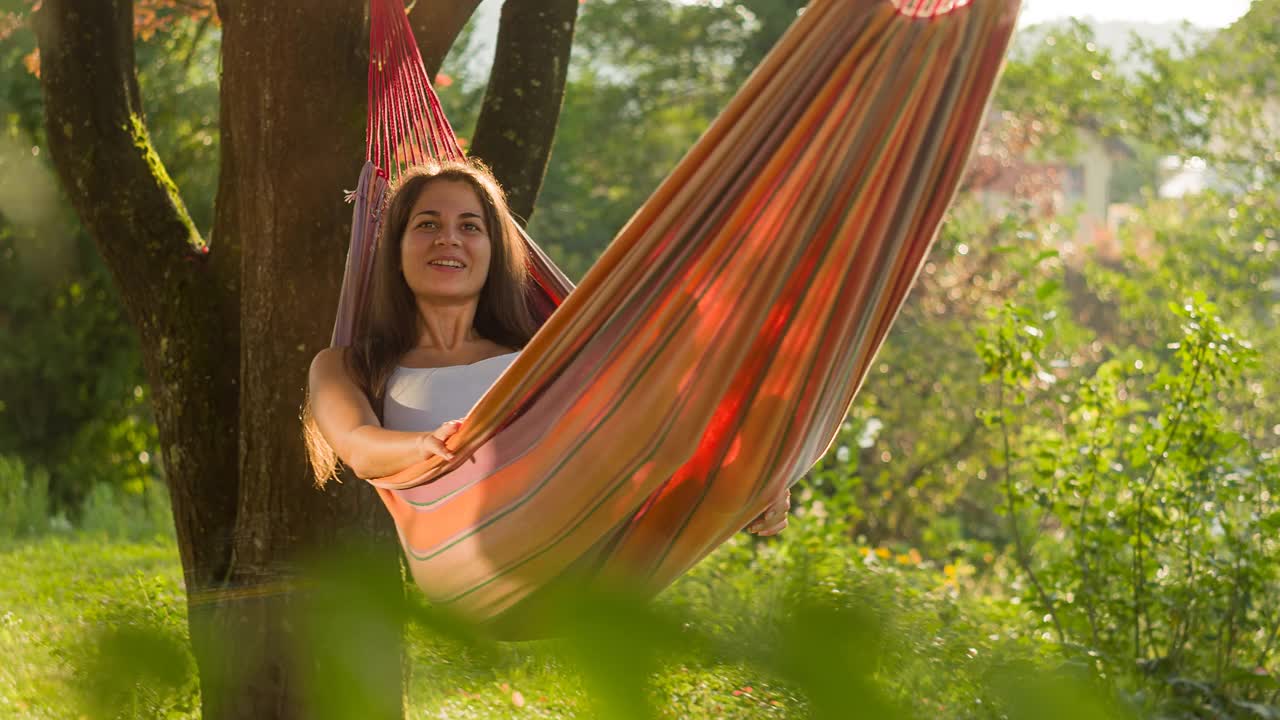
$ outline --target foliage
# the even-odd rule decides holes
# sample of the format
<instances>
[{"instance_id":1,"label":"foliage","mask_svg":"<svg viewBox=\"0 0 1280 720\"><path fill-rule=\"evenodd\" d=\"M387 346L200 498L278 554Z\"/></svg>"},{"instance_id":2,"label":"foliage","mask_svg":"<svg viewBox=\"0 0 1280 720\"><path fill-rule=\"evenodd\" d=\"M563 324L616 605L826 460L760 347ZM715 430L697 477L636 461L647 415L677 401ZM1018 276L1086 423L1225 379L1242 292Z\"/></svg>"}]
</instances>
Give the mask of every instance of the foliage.
<instances>
[{"instance_id":1,"label":"foliage","mask_svg":"<svg viewBox=\"0 0 1280 720\"><path fill-rule=\"evenodd\" d=\"M1030 151L1070 158L1078 148L1079 129L1110 136L1127 135L1126 80L1111 52L1097 45L1093 30L1083 22L1073 19L1063 26L1048 29L1034 46L1014 53L1002 76L995 101L999 117L1000 148L1014 154Z\"/></svg>"},{"instance_id":2,"label":"foliage","mask_svg":"<svg viewBox=\"0 0 1280 720\"><path fill-rule=\"evenodd\" d=\"M49 477L47 472L39 468L28 469L20 459L0 455L0 542L38 535L48 527L50 519L48 492Z\"/></svg>"},{"instance_id":3,"label":"foliage","mask_svg":"<svg viewBox=\"0 0 1280 720\"><path fill-rule=\"evenodd\" d=\"M84 498L101 482L137 497L158 479L156 434L136 341L104 265L59 192L46 159L38 82L21 66L35 42L20 20L12 20L11 32L0 38L0 61L6 69L0 82L0 167L5 168L0 185L0 301L0 379L0 452L17 455L49 469L52 509L75 516ZM217 175L217 54L219 37L206 2L176 4L158 0L137 6L138 56L141 86L156 129L153 140L173 163L175 181L189 192L191 215L202 228L210 226Z\"/></svg>"},{"instance_id":4,"label":"foliage","mask_svg":"<svg viewBox=\"0 0 1280 720\"><path fill-rule=\"evenodd\" d=\"M1112 347L1145 347L1167 356L1169 352L1162 342L1152 342L1149 338L1177 338L1181 320L1166 309L1194 295L1209 297L1239 335L1249 339L1257 357L1257 370L1248 374L1245 383L1230 393L1220 389L1214 398L1223 403L1232 429L1266 450L1280 447L1280 274L1280 188L1274 185L1235 194L1208 192L1192 198L1154 202L1138 223L1130 224L1122 238L1124 251L1114 262L1094 264L1085 271L1091 288L1112 310L1106 322L1098 323L1099 339Z\"/></svg>"},{"instance_id":5,"label":"foliage","mask_svg":"<svg viewBox=\"0 0 1280 720\"><path fill-rule=\"evenodd\" d=\"M1069 229L1052 219L1041 216L1030 203L1017 203L1002 216L994 216L971 196L954 205L910 296L854 404L845 427L835 441L836 453L821 460L811 476L824 483L841 474L857 474L854 532L866 535L873 544L901 539L931 554L963 553L973 558L999 549L1007 538L993 514L997 496L988 460L992 441L976 415L987 402L977 381L982 372L981 361L972 351L973 333L989 311L1012 299L1064 302L1069 269L1057 251ZM1087 352L1063 355L1081 365L1093 355ZM1079 343L1064 326L1061 342Z\"/></svg>"},{"instance_id":6,"label":"foliage","mask_svg":"<svg viewBox=\"0 0 1280 720\"><path fill-rule=\"evenodd\" d=\"M140 541L160 537L169 537L173 535L173 525L168 494L159 482L148 482L138 491L131 492L106 483L100 483L94 486L85 499L82 507L78 529L86 533L118 541Z\"/></svg>"},{"instance_id":7,"label":"foliage","mask_svg":"<svg viewBox=\"0 0 1280 720\"><path fill-rule=\"evenodd\" d=\"M1093 375L1062 384L1040 364L1045 333L1026 309L1006 307L982 335L981 354L1000 401L984 418L1003 440L995 460L1006 483L1006 499L1022 572L1034 589L1030 598L1070 637L1097 653L1098 663L1112 673L1137 663L1142 672L1131 679L1150 704L1166 703L1176 710L1247 717L1255 706L1274 703L1277 686L1267 666L1274 664L1278 620L1268 599L1280 592L1275 525L1280 515L1280 462L1231 427L1223 399L1241 384L1256 355L1247 342L1225 328L1215 306L1199 296L1169 311L1182 322L1168 359L1133 349L1101 364ZM1042 385L1053 384L1059 400L1029 406L1026 400Z\"/></svg>"},{"instance_id":8,"label":"foliage","mask_svg":"<svg viewBox=\"0 0 1280 720\"><path fill-rule=\"evenodd\" d=\"M21 460L0 455L0 548L15 544L42 541L46 536L76 531L110 541L141 541L172 536L174 531L169 499L164 487L158 481L148 480L137 487L123 487L101 482L94 485L84 498L72 524L65 513L53 511L49 495L50 474L42 468L26 466Z\"/></svg>"},{"instance_id":9,"label":"foliage","mask_svg":"<svg viewBox=\"0 0 1280 720\"><path fill-rule=\"evenodd\" d=\"M1150 65L1130 90L1137 112L1133 114L1135 132L1180 155L1200 157L1210 162L1222 180L1238 189L1272 188L1280 177L1280 152L1275 140L1280 133L1280 87L1277 83L1276 65L1280 52L1280 4L1272 0L1255 0L1244 17L1206 42L1167 49L1139 46Z\"/></svg>"},{"instance_id":10,"label":"foliage","mask_svg":"<svg viewBox=\"0 0 1280 720\"><path fill-rule=\"evenodd\" d=\"M584 4L579 22L557 142L530 232L563 260L571 277L579 277L693 143L734 89L730 83L734 52L751 30L750 21L732 5L690 4L677 7L661 4L602 1Z\"/></svg>"},{"instance_id":11,"label":"foliage","mask_svg":"<svg viewBox=\"0 0 1280 720\"><path fill-rule=\"evenodd\" d=\"M123 485L154 478L154 470L144 462L155 449L155 436L135 341L124 320L112 284L83 237L71 236L71 241L59 251L59 242L43 242L52 236L12 232L0 226L0 283L7 289L0 301L0 342L7 350L0 358L0 452L17 454L52 470L51 496L56 510L72 509L88 486L99 480Z\"/></svg>"}]
</instances>

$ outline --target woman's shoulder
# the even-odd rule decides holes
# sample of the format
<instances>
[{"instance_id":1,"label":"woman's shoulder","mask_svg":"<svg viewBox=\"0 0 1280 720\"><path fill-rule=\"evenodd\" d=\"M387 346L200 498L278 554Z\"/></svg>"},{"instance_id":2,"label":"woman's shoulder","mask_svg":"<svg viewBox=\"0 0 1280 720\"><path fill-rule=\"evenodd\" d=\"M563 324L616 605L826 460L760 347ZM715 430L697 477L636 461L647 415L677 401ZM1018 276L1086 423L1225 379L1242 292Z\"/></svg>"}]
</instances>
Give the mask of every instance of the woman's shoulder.
<instances>
[{"instance_id":1,"label":"woman's shoulder","mask_svg":"<svg viewBox=\"0 0 1280 720\"><path fill-rule=\"evenodd\" d=\"M343 347L328 347L318 352L313 358L310 368L310 375L313 381L341 377L349 377L349 371L348 359L351 348Z\"/></svg>"},{"instance_id":2,"label":"woman's shoulder","mask_svg":"<svg viewBox=\"0 0 1280 720\"><path fill-rule=\"evenodd\" d=\"M329 366L344 363L350 349L346 347L326 347L318 352L314 357L312 361L313 366L318 365Z\"/></svg>"}]
</instances>

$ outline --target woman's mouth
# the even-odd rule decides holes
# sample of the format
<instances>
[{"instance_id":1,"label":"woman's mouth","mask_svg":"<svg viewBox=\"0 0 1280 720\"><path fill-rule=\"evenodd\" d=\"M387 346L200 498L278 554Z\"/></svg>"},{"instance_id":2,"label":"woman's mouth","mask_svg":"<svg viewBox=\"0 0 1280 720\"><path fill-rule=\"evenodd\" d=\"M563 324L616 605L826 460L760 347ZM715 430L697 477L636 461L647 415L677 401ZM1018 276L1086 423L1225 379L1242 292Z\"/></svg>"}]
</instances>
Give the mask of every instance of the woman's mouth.
<instances>
[{"instance_id":1,"label":"woman's mouth","mask_svg":"<svg viewBox=\"0 0 1280 720\"><path fill-rule=\"evenodd\" d=\"M460 272L466 269L466 264L460 260L452 258L441 258L428 261L428 266L435 270L445 272Z\"/></svg>"}]
</instances>

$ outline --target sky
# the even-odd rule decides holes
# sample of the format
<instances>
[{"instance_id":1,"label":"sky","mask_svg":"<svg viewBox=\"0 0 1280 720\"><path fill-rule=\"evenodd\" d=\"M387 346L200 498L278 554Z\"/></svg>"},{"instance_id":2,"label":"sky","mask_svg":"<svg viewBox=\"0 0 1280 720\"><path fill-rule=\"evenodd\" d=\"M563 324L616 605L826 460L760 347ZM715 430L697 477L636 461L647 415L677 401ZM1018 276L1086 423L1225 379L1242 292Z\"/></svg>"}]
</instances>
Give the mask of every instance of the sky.
<instances>
[{"instance_id":1,"label":"sky","mask_svg":"<svg viewBox=\"0 0 1280 720\"><path fill-rule=\"evenodd\" d=\"M1070 16L1084 17L1089 16L1102 21L1120 20L1154 22L1161 22L1186 20L1195 25L1211 28L1224 27L1242 16L1249 8L1250 0L1023 0L1023 10L1020 19L1023 25Z\"/></svg>"}]
</instances>

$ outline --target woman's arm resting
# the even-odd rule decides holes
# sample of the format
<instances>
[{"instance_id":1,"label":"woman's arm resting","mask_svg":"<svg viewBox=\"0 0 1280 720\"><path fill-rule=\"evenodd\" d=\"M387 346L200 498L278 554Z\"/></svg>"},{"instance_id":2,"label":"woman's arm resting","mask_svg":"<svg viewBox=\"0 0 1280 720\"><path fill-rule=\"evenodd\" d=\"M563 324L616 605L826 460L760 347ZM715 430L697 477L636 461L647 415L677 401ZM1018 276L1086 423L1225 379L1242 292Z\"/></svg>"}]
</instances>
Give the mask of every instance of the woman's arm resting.
<instances>
[{"instance_id":1,"label":"woman's arm resting","mask_svg":"<svg viewBox=\"0 0 1280 720\"><path fill-rule=\"evenodd\" d=\"M344 360L344 349L330 348L321 351L312 362L309 375L310 401L318 428L340 459L358 476L364 478L384 477L400 471L434 454L449 459L453 458L444 443L461 425L457 422L447 423L431 433L394 431L383 428L366 397L349 375Z\"/></svg>"}]
</instances>

